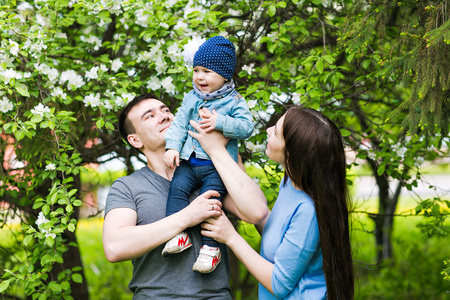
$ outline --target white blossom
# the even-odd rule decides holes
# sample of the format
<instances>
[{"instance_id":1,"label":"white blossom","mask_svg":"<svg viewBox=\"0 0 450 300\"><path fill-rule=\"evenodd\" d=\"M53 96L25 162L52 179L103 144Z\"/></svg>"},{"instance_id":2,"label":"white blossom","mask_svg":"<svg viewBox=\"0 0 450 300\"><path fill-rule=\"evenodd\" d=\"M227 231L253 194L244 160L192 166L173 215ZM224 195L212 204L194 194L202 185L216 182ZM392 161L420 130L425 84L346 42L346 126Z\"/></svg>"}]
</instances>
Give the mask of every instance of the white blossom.
<instances>
[{"instance_id":1,"label":"white blossom","mask_svg":"<svg viewBox=\"0 0 450 300\"><path fill-rule=\"evenodd\" d=\"M107 66L103 64L101 64L100 67L101 70L105 72L108 70Z\"/></svg>"},{"instance_id":2,"label":"white blossom","mask_svg":"<svg viewBox=\"0 0 450 300\"><path fill-rule=\"evenodd\" d=\"M13 104L7 97L3 97L2 101L1 99L0 102L0 111L4 113L6 113L11 110L13 109Z\"/></svg>"},{"instance_id":3,"label":"white blossom","mask_svg":"<svg viewBox=\"0 0 450 300\"><path fill-rule=\"evenodd\" d=\"M407 151L407 148L405 147L401 147L397 152L397 153L400 157L404 158L405 155Z\"/></svg>"},{"instance_id":4,"label":"white blossom","mask_svg":"<svg viewBox=\"0 0 450 300\"><path fill-rule=\"evenodd\" d=\"M59 77L59 73L57 69L53 68L48 68L50 69L46 70L46 74L51 82L56 82Z\"/></svg>"},{"instance_id":5,"label":"white blossom","mask_svg":"<svg viewBox=\"0 0 450 300\"><path fill-rule=\"evenodd\" d=\"M27 2L22 2L21 4L17 6L17 8L19 11L28 10L32 10L34 9L33 6L32 6Z\"/></svg>"},{"instance_id":6,"label":"white blossom","mask_svg":"<svg viewBox=\"0 0 450 300\"><path fill-rule=\"evenodd\" d=\"M31 72L24 72L23 74L23 78L31 78L32 74Z\"/></svg>"},{"instance_id":7,"label":"white blossom","mask_svg":"<svg viewBox=\"0 0 450 300\"><path fill-rule=\"evenodd\" d=\"M9 51L12 55L17 56L19 51L20 50L19 45L17 42L10 40L9 39L10 46L11 46Z\"/></svg>"},{"instance_id":8,"label":"white blossom","mask_svg":"<svg viewBox=\"0 0 450 300\"><path fill-rule=\"evenodd\" d=\"M37 105L32 109L31 108L31 112L33 115L44 116L45 111L46 112L50 113L50 109L49 107L44 105L41 103L40 103Z\"/></svg>"},{"instance_id":9,"label":"white blossom","mask_svg":"<svg viewBox=\"0 0 450 300\"><path fill-rule=\"evenodd\" d=\"M38 58L39 54L41 53L42 49L47 49L47 47L42 40L35 41L31 41L29 38L25 43L23 47L23 49L28 50L29 48L29 51L32 57L37 58Z\"/></svg>"},{"instance_id":10,"label":"white blossom","mask_svg":"<svg viewBox=\"0 0 450 300\"><path fill-rule=\"evenodd\" d=\"M257 100L248 100L247 103L249 108L251 109L255 107L257 103Z\"/></svg>"},{"instance_id":11,"label":"white blossom","mask_svg":"<svg viewBox=\"0 0 450 300\"><path fill-rule=\"evenodd\" d=\"M138 55L137 61L138 63L144 61L151 61L152 59L152 54L150 52L142 51L144 52L140 52Z\"/></svg>"},{"instance_id":12,"label":"white blossom","mask_svg":"<svg viewBox=\"0 0 450 300\"><path fill-rule=\"evenodd\" d=\"M416 157L416 161L415 161L414 165L417 167L421 166L424 162L424 158L422 157Z\"/></svg>"},{"instance_id":13,"label":"white blossom","mask_svg":"<svg viewBox=\"0 0 450 300\"><path fill-rule=\"evenodd\" d=\"M148 20L149 14L147 13L145 13L144 9L140 9L135 12L136 20L136 24L143 27L148 27Z\"/></svg>"},{"instance_id":14,"label":"white blossom","mask_svg":"<svg viewBox=\"0 0 450 300\"><path fill-rule=\"evenodd\" d=\"M168 54L173 63L179 60L177 59L181 57L181 53L179 48L177 44L173 44L167 48Z\"/></svg>"},{"instance_id":15,"label":"white blossom","mask_svg":"<svg viewBox=\"0 0 450 300\"><path fill-rule=\"evenodd\" d=\"M292 94L292 102L297 105L299 105L301 103L300 98L300 94L299 94L295 92L293 93Z\"/></svg>"},{"instance_id":16,"label":"white blossom","mask_svg":"<svg viewBox=\"0 0 450 300\"><path fill-rule=\"evenodd\" d=\"M125 93L120 96L117 96L115 102L116 106L120 107L124 107L126 105L134 98L134 94L126 93Z\"/></svg>"},{"instance_id":17,"label":"white blossom","mask_svg":"<svg viewBox=\"0 0 450 300\"><path fill-rule=\"evenodd\" d=\"M56 87L51 93L52 96L55 97L61 97L62 99L66 99L67 95L66 92L65 94L61 87Z\"/></svg>"},{"instance_id":18,"label":"white blossom","mask_svg":"<svg viewBox=\"0 0 450 300\"><path fill-rule=\"evenodd\" d=\"M123 63L120 59L116 59L112 61L111 66L111 70L115 72L116 72L122 67Z\"/></svg>"},{"instance_id":19,"label":"white blossom","mask_svg":"<svg viewBox=\"0 0 450 300\"><path fill-rule=\"evenodd\" d=\"M90 94L84 98L83 102L84 102L86 107L90 106L93 107L98 107L100 103L100 94L98 93L96 94Z\"/></svg>"},{"instance_id":20,"label":"white blossom","mask_svg":"<svg viewBox=\"0 0 450 300\"><path fill-rule=\"evenodd\" d=\"M262 153L266 149L266 145L264 144L254 144L253 142L246 140L245 143L246 148L252 152L253 153Z\"/></svg>"},{"instance_id":21,"label":"white blossom","mask_svg":"<svg viewBox=\"0 0 450 300\"><path fill-rule=\"evenodd\" d=\"M369 152L368 157L373 160L377 160L375 159L377 158L375 153L373 152Z\"/></svg>"},{"instance_id":22,"label":"white blossom","mask_svg":"<svg viewBox=\"0 0 450 300\"><path fill-rule=\"evenodd\" d=\"M163 23L158 24L160 25L160 27L167 29L169 28L169 25L168 24L163 22Z\"/></svg>"},{"instance_id":23,"label":"white blossom","mask_svg":"<svg viewBox=\"0 0 450 300\"><path fill-rule=\"evenodd\" d=\"M152 90L154 91L159 89L161 86L161 82L156 76L152 76L147 82L147 89Z\"/></svg>"},{"instance_id":24,"label":"white blossom","mask_svg":"<svg viewBox=\"0 0 450 300\"><path fill-rule=\"evenodd\" d=\"M85 72L85 77L91 79L96 79L98 78L98 74L97 73L99 69L99 67L97 66L95 66L91 68L91 70Z\"/></svg>"},{"instance_id":25,"label":"white blossom","mask_svg":"<svg viewBox=\"0 0 450 300\"><path fill-rule=\"evenodd\" d=\"M12 79L21 79L22 77L21 73L16 71L13 69L10 68L8 69L1 72L0 71L0 75L1 75L5 78L4 81L5 84L9 84L11 78Z\"/></svg>"},{"instance_id":26,"label":"white blossom","mask_svg":"<svg viewBox=\"0 0 450 300\"><path fill-rule=\"evenodd\" d=\"M176 92L176 88L174 84L171 82L173 82L173 78L171 77L167 77L161 81L161 85L166 91L167 92L173 94Z\"/></svg>"},{"instance_id":27,"label":"white blossom","mask_svg":"<svg viewBox=\"0 0 450 300\"><path fill-rule=\"evenodd\" d=\"M254 63L250 63L247 67L247 65L244 65L242 68L242 70L247 72L250 76L255 70L254 65Z\"/></svg>"},{"instance_id":28,"label":"white blossom","mask_svg":"<svg viewBox=\"0 0 450 300\"><path fill-rule=\"evenodd\" d=\"M52 233L48 230L43 229L42 232L43 233L45 233L45 238L52 237L53 239L57 236L56 235L55 233Z\"/></svg>"},{"instance_id":29,"label":"white blossom","mask_svg":"<svg viewBox=\"0 0 450 300\"><path fill-rule=\"evenodd\" d=\"M179 1L177 0L168 0L167 2L166 0L166 5L164 5L168 8L171 7L177 3Z\"/></svg>"},{"instance_id":30,"label":"white blossom","mask_svg":"<svg viewBox=\"0 0 450 300\"><path fill-rule=\"evenodd\" d=\"M50 163L45 167L45 171L52 171L56 169L56 165L54 163Z\"/></svg>"},{"instance_id":31,"label":"white blossom","mask_svg":"<svg viewBox=\"0 0 450 300\"><path fill-rule=\"evenodd\" d=\"M42 211L38 214L38 218L35 223L38 226L42 224L46 224L46 223L50 222L44 215Z\"/></svg>"},{"instance_id":32,"label":"white blossom","mask_svg":"<svg viewBox=\"0 0 450 300\"><path fill-rule=\"evenodd\" d=\"M43 15L37 14L36 17L36 22L43 27L49 27L50 23L49 19L42 16Z\"/></svg>"},{"instance_id":33,"label":"white blossom","mask_svg":"<svg viewBox=\"0 0 450 300\"><path fill-rule=\"evenodd\" d=\"M67 80L69 88L74 89L78 88L84 85L86 83L82 80L84 79L73 70L68 70L61 73L61 74L59 83L62 84L66 82Z\"/></svg>"},{"instance_id":34,"label":"white blossom","mask_svg":"<svg viewBox=\"0 0 450 300\"><path fill-rule=\"evenodd\" d=\"M167 64L163 58L164 57L157 57L155 61L155 65L156 65L155 69L156 69L158 75L165 72L167 68Z\"/></svg>"}]
</instances>

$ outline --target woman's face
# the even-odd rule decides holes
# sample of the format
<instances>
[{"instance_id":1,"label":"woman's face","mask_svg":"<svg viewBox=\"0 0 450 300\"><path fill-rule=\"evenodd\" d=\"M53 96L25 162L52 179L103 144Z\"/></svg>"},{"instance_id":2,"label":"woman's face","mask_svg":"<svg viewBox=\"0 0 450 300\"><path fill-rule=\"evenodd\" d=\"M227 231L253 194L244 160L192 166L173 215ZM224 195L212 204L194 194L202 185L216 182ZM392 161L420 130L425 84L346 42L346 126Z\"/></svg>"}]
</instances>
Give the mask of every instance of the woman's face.
<instances>
[{"instance_id":1,"label":"woman's face","mask_svg":"<svg viewBox=\"0 0 450 300\"><path fill-rule=\"evenodd\" d=\"M268 137L266 152L266 155L272 160L279 163L285 167L285 143L284 138L282 134L283 130L284 115L277 121L276 125L271 127L267 129Z\"/></svg>"}]
</instances>

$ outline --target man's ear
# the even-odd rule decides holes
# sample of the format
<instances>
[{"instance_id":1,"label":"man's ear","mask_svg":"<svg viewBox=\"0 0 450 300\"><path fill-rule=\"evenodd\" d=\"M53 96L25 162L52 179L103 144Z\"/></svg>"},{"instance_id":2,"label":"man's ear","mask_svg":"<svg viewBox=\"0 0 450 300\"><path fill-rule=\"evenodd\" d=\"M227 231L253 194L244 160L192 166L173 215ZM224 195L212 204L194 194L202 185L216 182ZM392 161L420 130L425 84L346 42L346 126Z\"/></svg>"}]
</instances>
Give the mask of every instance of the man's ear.
<instances>
[{"instance_id":1,"label":"man's ear","mask_svg":"<svg viewBox=\"0 0 450 300\"><path fill-rule=\"evenodd\" d=\"M127 137L128 142L134 147L138 149L140 149L143 145L139 138L136 134L129 134Z\"/></svg>"}]
</instances>

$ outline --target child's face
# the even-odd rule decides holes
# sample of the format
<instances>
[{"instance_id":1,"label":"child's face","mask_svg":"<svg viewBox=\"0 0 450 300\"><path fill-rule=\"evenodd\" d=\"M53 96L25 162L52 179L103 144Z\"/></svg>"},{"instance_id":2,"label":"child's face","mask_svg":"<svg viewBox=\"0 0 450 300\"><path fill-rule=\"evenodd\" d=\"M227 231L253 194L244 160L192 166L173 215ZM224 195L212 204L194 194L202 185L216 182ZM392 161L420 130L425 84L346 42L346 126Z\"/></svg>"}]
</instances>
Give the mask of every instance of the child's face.
<instances>
[{"instance_id":1,"label":"child's face","mask_svg":"<svg viewBox=\"0 0 450 300\"><path fill-rule=\"evenodd\" d=\"M224 77L217 73L211 70L201 66L195 66L193 69L193 80L195 84L199 90L206 94L213 92L219 89L224 85L226 81Z\"/></svg>"}]
</instances>

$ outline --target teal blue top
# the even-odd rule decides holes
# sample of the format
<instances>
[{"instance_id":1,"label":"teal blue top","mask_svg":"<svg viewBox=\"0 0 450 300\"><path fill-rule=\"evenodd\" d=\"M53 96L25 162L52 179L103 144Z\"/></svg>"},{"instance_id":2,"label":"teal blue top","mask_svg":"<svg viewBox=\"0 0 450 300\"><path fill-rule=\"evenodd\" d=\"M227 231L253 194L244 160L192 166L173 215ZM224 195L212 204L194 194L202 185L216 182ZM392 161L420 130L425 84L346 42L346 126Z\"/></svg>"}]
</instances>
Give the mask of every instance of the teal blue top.
<instances>
[{"instance_id":1,"label":"teal blue top","mask_svg":"<svg viewBox=\"0 0 450 300\"><path fill-rule=\"evenodd\" d=\"M274 264L273 272L271 277L273 294L259 284L259 299L326 299L326 284L323 269L323 261L320 243L318 224L314 204L311 198L304 192L294 188L289 178L285 185L281 184L278 197L263 230L261 245L261 255L266 259Z\"/></svg>"}]
</instances>

